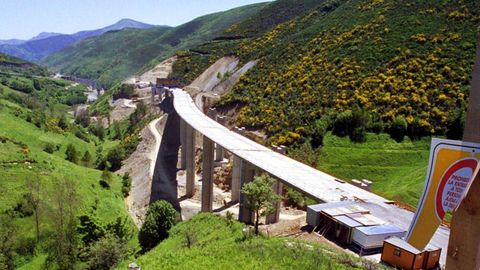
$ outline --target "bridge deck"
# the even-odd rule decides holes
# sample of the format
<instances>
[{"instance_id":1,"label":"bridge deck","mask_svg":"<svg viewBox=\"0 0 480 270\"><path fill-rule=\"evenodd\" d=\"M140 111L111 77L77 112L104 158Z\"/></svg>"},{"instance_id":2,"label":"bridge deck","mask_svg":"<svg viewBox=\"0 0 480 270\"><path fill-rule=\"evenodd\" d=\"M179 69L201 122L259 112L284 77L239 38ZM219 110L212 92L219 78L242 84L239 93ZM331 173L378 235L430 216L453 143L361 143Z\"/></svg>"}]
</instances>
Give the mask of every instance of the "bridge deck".
<instances>
[{"instance_id":1,"label":"bridge deck","mask_svg":"<svg viewBox=\"0 0 480 270\"><path fill-rule=\"evenodd\" d=\"M413 217L413 213L389 203L390 201L380 196L347 183L338 181L332 176L276 152L228 129L205 115L197 108L189 94L181 89L173 89L174 105L176 111L182 119L199 132L235 155L276 177L282 182L301 191L318 200L325 202L332 202L344 200L354 200L367 209L374 215L407 230ZM444 262L448 241L449 229L441 226L430 243L435 246L443 248L442 261Z\"/></svg>"}]
</instances>

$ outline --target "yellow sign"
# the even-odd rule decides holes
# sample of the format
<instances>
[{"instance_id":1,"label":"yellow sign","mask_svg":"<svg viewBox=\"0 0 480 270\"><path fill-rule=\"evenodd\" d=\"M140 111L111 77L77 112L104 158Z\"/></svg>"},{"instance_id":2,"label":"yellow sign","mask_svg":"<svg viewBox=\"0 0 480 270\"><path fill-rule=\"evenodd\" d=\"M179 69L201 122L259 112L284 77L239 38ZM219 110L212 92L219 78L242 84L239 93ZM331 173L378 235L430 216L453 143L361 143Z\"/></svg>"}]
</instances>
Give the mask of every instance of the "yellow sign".
<instances>
[{"instance_id":1,"label":"yellow sign","mask_svg":"<svg viewBox=\"0 0 480 270\"><path fill-rule=\"evenodd\" d=\"M429 162L424 190L406 238L408 243L420 250L425 248L440 225L446 213L455 211L467 193L473 178L478 171L480 156L480 144L458 141L432 138Z\"/></svg>"}]
</instances>

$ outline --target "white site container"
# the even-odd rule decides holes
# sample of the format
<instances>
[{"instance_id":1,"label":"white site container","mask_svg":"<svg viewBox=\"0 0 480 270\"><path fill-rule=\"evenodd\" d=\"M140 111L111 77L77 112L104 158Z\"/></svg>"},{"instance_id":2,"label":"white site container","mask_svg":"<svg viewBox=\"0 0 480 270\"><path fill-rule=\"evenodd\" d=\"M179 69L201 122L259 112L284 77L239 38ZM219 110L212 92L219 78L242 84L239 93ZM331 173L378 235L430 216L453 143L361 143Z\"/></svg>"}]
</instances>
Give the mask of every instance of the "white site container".
<instances>
[{"instance_id":1,"label":"white site container","mask_svg":"<svg viewBox=\"0 0 480 270\"><path fill-rule=\"evenodd\" d=\"M320 221L320 214L322 210L341 207L352 205L355 203L352 201L342 201L338 202L324 203L312 205L307 206L307 224L314 228L319 225Z\"/></svg>"},{"instance_id":2,"label":"white site container","mask_svg":"<svg viewBox=\"0 0 480 270\"><path fill-rule=\"evenodd\" d=\"M357 245L361 251L365 250L369 250L383 247L383 241L387 238L393 236L401 238L406 234L406 231L392 224L382 224L384 225L368 226L358 227L354 228L352 237L353 243Z\"/></svg>"}]
</instances>

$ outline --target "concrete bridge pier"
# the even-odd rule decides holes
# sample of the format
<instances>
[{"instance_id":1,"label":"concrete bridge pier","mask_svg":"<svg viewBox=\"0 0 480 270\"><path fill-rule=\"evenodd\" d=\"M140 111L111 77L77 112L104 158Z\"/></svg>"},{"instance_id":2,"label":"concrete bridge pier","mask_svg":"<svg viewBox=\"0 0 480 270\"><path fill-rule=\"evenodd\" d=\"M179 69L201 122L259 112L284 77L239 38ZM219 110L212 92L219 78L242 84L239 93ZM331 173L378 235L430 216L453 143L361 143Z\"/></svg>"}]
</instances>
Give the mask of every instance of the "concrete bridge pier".
<instances>
[{"instance_id":1,"label":"concrete bridge pier","mask_svg":"<svg viewBox=\"0 0 480 270\"><path fill-rule=\"evenodd\" d=\"M215 161L217 162L221 162L223 161L225 156L223 147L216 143L215 146ZM216 114L214 119L219 123L223 125L224 125L226 119L224 117L217 115Z\"/></svg>"},{"instance_id":2,"label":"concrete bridge pier","mask_svg":"<svg viewBox=\"0 0 480 270\"><path fill-rule=\"evenodd\" d=\"M222 162L224 158L224 151L223 146L222 148L219 144L215 144L215 161L218 162Z\"/></svg>"},{"instance_id":3,"label":"concrete bridge pier","mask_svg":"<svg viewBox=\"0 0 480 270\"><path fill-rule=\"evenodd\" d=\"M240 194L241 176L242 164L242 160L239 156L233 155L233 167L232 172L231 187L231 202L234 203L239 202L240 198Z\"/></svg>"},{"instance_id":4,"label":"concrete bridge pier","mask_svg":"<svg viewBox=\"0 0 480 270\"><path fill-rule=\"evenodd\" d=\"M242 161L241 165L240 184L240 189L242 188L244 184L248 184L247 183L252 181L255 175L256 169L256 167L249 163L245 161ZM253 223L254 221L254 212L253 212L249 210L245 207L244 203L246 199L244 194L240 192L239 218L239 221L246 223Z\"/></svg>"},{"instance_id":5,"label":"concrete bridge pier","mask_svg":"<svg viewBox=\"0 0 480 270\"><path fill-rule=\"evenodd\" d=\"M202 168L202 189L201 212L211 212L213 209L213 187L214 149L214 142L207 137L203 135L203 145Z\"/></svg>"},{"instance_id":6,"label":"concrete bridge pier","mask_svg":"<svg viewBox=\"0 0 480 270\"><path fill-rule=\"evenodd\" d=\"M271 214L266 217L266 224L270 224L277 223L279 220L281 205L281 201L277 201L274 206L275 208L275 212ZM277 179L275 183L273 184L272 188L274 192L280 196L282 195L283 185L283 183L282 183Z\"/></svg>"},{"instance_id":7,"label":"concrete bridge pier","mask_svg":"<svg viewBox=\"0 0 480 270\"><path fill-rule=\"evenodd\" d=\"M193 197L195 190L195 155L196 157L195 148L195 131L192 127L182 120L184 123L184 131L185 145L182 144L182 153L185 156L186 181L186 197ZM182 154L182 159L184 158Z\"/></svg>"},{"instance_id":8,"label":"concrete bridge pier","mask_svg":"<svg viewBox=\"0 0 480 270\"><path fill-rule=\"evenodd\" d=\"M180 169L184 170L186 167L186 159L187 161L186 152L186 125L187 125L185 121L182 119L180 119L180 133L181 151L181 156Z\"/></svg>"}]
</instances>

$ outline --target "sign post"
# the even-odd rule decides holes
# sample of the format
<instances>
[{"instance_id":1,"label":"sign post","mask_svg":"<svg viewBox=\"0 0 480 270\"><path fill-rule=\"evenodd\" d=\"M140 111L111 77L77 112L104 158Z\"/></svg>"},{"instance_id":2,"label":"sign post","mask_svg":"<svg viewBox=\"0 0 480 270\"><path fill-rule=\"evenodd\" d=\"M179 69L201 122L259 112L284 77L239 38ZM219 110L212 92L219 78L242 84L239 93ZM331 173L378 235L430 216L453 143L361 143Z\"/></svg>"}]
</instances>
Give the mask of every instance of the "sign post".
<instances>
[{"instance_id":1,"label":"sign post","mask_svg":"<svg viewBox=\"0 0 480 270\"><path fill-rule=\"evenodd\" d=\"M437 139L433 138L432 141L429 162L424 190L419 202L415 215L405 240L419 250L423 251L442 222L447 212L452 212L456 210L465 196L472 182L472 178L475 174L480 160L480 143L471 143L453 140Z\"/></svg>"},{"instance_id":2,"label":"sign post","mask_svg":"<svg viewBox=\"0 0 480 270\"><path fill-rule=\"evenodd\" d=\"M447 257L446 269L451 270L476 270L480 269L480 175L477 173L469 190L465 198L461 203L458 209L454 214L452 219L449 243ZM463 140L476 143L480 142L480 35L477 41L477 54L472 79L472 89L471 87Z\"/></svg>"}]
</instances>

